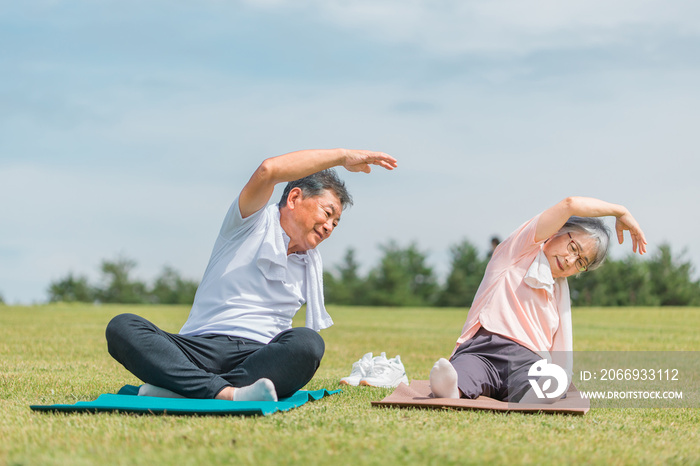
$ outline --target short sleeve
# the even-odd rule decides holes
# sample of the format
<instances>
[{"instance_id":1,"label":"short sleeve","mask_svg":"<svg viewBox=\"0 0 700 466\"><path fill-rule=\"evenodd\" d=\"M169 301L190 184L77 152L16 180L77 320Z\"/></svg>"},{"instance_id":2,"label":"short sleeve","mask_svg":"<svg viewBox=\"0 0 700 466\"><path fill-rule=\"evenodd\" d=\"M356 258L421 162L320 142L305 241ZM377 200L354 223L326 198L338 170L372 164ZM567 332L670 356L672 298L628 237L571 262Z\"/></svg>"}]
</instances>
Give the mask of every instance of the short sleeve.
<instances>
[{"instance_id":1,"label":"short sleeve","mask_svg":"<svg viewBox=\"0 0 700 466\"><path fill-rule=\"evenodd\" d=\"M233 202L228 211L225 217L219 233L220 236L228 240L232 239L243 232L245 232L254 227L264 218L264 212L267 207L263 207L254 213L244 219L241 216L239 205L239 198L237 197Z\"/></svg>"},{"instance_id":2,"label":"short sleeve","mask_svg":"<svg viewBox=\"0 0 700 466\"><path fill-rule=\"evenodd\" d=\"M533 249L539 248L540 243L535 242L536 228L541 214L539 214L523 224L501 243L494 252L493 258L503 255L513 258L518 258L531 253Z\"/></svg>"}]
</instances>

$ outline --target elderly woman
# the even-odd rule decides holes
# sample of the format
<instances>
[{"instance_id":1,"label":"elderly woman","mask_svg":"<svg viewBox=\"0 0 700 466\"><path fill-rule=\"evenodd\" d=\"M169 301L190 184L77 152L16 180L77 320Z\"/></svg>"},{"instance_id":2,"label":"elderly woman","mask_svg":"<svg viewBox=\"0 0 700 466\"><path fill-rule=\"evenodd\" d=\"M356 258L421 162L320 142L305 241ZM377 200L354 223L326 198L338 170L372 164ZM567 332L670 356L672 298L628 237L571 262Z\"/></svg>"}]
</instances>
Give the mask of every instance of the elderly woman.
<instances>
[{"instance_id":1,"label":"elderly woman","mask_svg":"<svg viewBox=\"0 0 700 466\"><path fill-rule=\"evenodd\" d=\"M615 228L620 245L625 230L630 231L633 252L646 253L646 239L637 222L625 207L590 198L569 197L541 213L521 226L496 248L488 265L460 336L449 361L443 358L437 361L431 371L430 382L433 396L443 398L475 398L481 395L509 402L518 402L532 399L531 385L528 379L528 371L532 365L551 354L566 355L566 361L554 361L564 367L570 379L572 366L572 329L569 291L566 278L599 267L606 256L609 240L609 233L602 220L595 217L616 216Z\"/></svg>"}]
</instances>

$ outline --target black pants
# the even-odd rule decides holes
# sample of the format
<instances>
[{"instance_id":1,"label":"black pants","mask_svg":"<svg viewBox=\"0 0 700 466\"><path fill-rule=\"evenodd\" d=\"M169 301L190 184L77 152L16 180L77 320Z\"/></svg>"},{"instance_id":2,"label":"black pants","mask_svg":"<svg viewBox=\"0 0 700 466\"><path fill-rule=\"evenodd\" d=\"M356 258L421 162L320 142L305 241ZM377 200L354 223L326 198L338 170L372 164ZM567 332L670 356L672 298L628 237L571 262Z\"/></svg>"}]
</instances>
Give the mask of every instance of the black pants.
<instances>
[{"instance_id":1,"label":"black pants","mask_svg":"<svg viewBox=\"0 0 700 466\"><path fill-rule=\"evenodd\" d=\"M458 375L458 387L466 398L474 399L481 395L508 402L519 402L531 388L528 378L528 369L542 357L521 345L509 339L487 331L482 327L472 338L464 342L456 351L450 360Z\"/></svg>"},{"instance_id":2,"label":"black pants","mask_svg":"<svg viewBox=\"0 0 700 466\"><path fill-rule=\"evenodd\" d=\"M248 339L222 335L184 336L163 331L142 317L131 314L122 314L113 318L107 327L106 332L109 353L128 370L144 382L164 388L189 398L213 398L226 386L240 387L249 385L264 377L272 381L280 398L287 397L309 383L319 366L325 349L324 339L316 332L304 327L294 328L280 333L267 344Z\"/></svg>"}]
</instances>

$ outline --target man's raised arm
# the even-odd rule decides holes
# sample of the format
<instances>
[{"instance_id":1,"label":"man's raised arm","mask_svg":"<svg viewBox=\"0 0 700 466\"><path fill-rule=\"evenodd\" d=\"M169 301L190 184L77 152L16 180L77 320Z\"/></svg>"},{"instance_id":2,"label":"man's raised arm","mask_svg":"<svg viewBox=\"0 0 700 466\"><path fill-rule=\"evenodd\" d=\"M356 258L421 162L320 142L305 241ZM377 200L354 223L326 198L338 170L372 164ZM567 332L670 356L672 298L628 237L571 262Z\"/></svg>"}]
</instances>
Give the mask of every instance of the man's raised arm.
<instances>
[{"instance_id":1,"label":"man's raised arm","mask_svg":"<svg viewBox=\"0 0 700 466\"><path fill-rule=\"evenodd\" d=\"M396 159L384 153L362 150L334 149L306 150L292 152L264 160L253 174L241 193L239 199L239 205L241 216L246 218L265 206L272 195L276 184L296 180L320 171L341 165L349 171L370 173L372 165L380 166L386 169L393 170L397 165Z\"/></svg>"}]
</instances>

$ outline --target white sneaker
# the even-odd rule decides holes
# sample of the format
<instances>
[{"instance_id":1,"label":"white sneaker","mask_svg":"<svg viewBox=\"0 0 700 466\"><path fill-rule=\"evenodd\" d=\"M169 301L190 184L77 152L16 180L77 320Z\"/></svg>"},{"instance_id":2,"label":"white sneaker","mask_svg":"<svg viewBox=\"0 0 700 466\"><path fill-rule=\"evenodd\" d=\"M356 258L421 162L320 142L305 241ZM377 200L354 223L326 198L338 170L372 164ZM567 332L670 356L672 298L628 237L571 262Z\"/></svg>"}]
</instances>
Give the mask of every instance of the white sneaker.
<instances>
[{"instance_id":1,"label":"white sneaker","mask_svg":"<svg viewBox=\"0 0 700 466\"><path fill-rule=\"evenodd\" d=\"M382 352L382 356L374 358L372 366L368 375L360 380L360 385L387 388L395 388L402 382L408 385L408 380L404 366L401 361L399 355L392 359L387 359Z\"/></svg>"},{"instance_id":2,"label":"white sneaker","mask_svg":"<svg viewBox=\"0 0 700 466\"><path fill-rule=\"evenodd\" d=\"M353 364L351 373L349 376L341 378L340 383L342 385L358 386L361 379L368 375L373 362L373 354L370 352L365 354L362 358Z\"/></svg>"}]
</instances>

